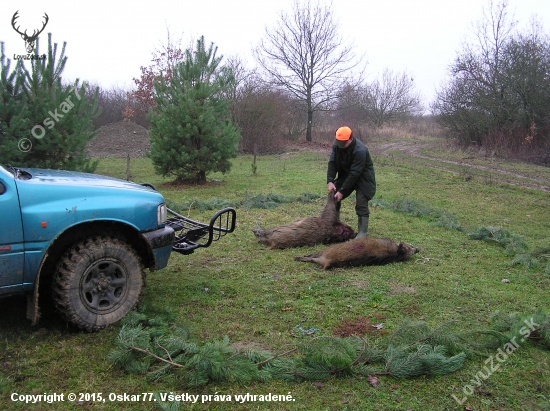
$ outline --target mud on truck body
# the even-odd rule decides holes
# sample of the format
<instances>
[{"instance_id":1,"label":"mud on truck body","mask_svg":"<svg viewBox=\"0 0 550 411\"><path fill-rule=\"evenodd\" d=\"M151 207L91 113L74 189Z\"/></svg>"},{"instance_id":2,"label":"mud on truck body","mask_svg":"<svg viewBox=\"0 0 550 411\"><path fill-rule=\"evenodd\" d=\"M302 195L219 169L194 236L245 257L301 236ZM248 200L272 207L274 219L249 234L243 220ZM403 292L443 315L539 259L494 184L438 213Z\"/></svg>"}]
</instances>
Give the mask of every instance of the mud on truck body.
<instances>
[{"instance_id":1,"label":"mud on truck body","mask_svg":"<svg viewBox=\"0 0 550 411\"><path fill-rule=\"evenodd\" d=\"M138 184L100 175L68 171L0 166L0 298L20 294L27 294L27 316L35 325L40 317L39 302L40 293L49 292L58 311L67 321L87 331L99 330L118 321L138 305L145 282L145 270L159 270L167 266L171 251L190 255L197 248L210 246L212 242L234 231L236 216L235 209L227 208L216 212L208 224L195 221L178 214L167 208L164 197L150 184Z\"/></svg>"}]
</instances>

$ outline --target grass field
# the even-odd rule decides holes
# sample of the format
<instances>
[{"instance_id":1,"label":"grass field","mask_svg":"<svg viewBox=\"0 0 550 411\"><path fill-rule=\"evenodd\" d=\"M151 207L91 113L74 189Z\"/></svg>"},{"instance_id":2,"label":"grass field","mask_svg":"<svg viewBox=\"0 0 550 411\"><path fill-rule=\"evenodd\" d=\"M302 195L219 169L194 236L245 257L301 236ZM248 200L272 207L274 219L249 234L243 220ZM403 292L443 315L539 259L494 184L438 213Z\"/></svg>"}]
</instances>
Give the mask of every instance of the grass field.
<instances>
[{"instance_id":1,"label":"grass field","mask_svg":"<svg viewBox=\"0 0 550 411\"><path fill-rule=\"evenodd\" d=\"M545 192L498 183L485 178L431 169L395 156L390 159L374 156L378 188L376 198L390 202L402 198L419 201L434 209L447 211L457 218L465 231L436 227L426 218L414 217L379 207L371 207L369 235L415 244L422 251L407 262L383 266L321 271L314 265L293 261L294 256L307 254L322 247L270 251L257 242L250 229L258 226L267 228L317 214L325 204L327 154L295 150L281 155L257 157L257 175L252 175L252 156L236 157L230 174L213 174L207 186L172 186L169 180L155 175L149 159L131 160L132 181L154 183L172 205L221 199L236 205L249 195L274 193L291 197L306 193L318 194L321 198L310 202L289 202L270 209L237 207L237 229L233 234L189 256L173 254L166 269L149 274L140 310L148 316L167 315L177 324L189 329L193 339L199 343L228 336L233 342L252 344L272 350L295 343L291 330L300 323L305 328L317 328L319 334L330 334L347 320L363 317L391 332L405 319L424 320L433 327L453 319L459 332L486 329L493 312L529 314L540 308L549 313L550 276L541 268L532 269L511 265L513 258L496 244L468 239L467 231L479 227L497 226L522 236L531 249L550 246L550 195ZM25 319L25 298L15 297L0 301L0 409L49 409L136 410L161 409L158 403L146 401L108 401L109 393L132 394L167 392L212 396L203 404L181 403L180 409L211 410L248 409L297 410L550 410L550 351L540 346L521 346L468 396L471 379L486 365L487 357L469 358L459 372L438 377L405 379L381 378L375 388L363 377L334 378L321 383L292 383L276 381L250 384L218 383L190 389L175 383L147 381L144 376L122 372L106 359L121 328L117 325L93 335L73 330L48 312L36 328ZM11 394L71 393L89 393L76 407L72 402L26 404L10 401ZM251 401L241 404L214 401L215 395L245 395L290 394L294 401L262 403ZM126 165L124 159L102 159L96 172L124 179ZM344 200L341 219L356 227L353 198ZM182 212L194 219L207 220L213 212L191 208ZM101 393L106 402L93 401L93 393ZM537 175L536 167L522 165ZM452 395L464 402L459 405Z\"/></svg>"}]
</instances>

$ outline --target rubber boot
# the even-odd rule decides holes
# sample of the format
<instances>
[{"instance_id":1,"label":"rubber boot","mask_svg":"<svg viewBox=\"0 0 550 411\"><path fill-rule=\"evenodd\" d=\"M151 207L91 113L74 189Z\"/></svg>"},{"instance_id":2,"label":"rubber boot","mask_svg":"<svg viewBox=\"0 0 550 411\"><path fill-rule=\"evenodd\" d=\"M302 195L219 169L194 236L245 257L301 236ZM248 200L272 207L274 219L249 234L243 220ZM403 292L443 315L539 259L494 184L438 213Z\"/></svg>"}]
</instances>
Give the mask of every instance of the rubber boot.
<instances>
[{"instance_id":1,"label":"rubber boot","mask_svg":"<svg viewBox=\"0 0 550 411\"><path fill-rule=\"evenodd\" d=\"M358 233L356 237L357 238L362 238L367 236L369 219L369 215L364 215L366 216L358 216Z\"/></svg>"}]
</instances>

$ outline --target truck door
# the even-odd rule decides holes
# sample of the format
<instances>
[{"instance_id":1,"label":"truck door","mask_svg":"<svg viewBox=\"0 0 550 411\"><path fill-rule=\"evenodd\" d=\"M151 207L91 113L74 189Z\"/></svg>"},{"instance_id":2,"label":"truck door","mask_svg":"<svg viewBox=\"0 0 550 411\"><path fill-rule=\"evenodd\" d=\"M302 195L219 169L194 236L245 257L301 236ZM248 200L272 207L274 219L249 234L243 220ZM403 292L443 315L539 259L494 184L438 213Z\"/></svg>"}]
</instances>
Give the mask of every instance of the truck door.
<instances>
[{"instance_id":1,"label":"truck door","mask_svg":"<svg viewBox=\"0 0 550 411\"><path fill-rule=\"evenodd\" d=\"M15 181L12 176L8 173L4 169L0 168L0 199L0 294L7 294L13 291L16 291L23 282L24 250L22 222L18 195Z\"/></svg>"}]
</instances>

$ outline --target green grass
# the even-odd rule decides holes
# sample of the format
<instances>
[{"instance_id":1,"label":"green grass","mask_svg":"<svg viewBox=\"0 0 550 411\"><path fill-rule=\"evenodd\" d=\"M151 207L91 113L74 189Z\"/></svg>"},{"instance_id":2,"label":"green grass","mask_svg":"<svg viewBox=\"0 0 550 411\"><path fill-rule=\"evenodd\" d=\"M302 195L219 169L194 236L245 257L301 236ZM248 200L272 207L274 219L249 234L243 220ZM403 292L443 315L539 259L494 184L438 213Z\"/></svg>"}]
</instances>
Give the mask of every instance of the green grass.
<instances>
[{"instance_id":1,"label":"green grass","mask_svg":"<svg viewBox=\"0 0 550 411\"><path fill-rule=\"evenodd\" d=\"M455 163L443 162L438 158L412 157L398 150L388 151L388 154L394 158L404 160L419 166L444 169L451 172L459 174L465 179L471 179L476 178L481 180L487 184L495 184L500 181L504 181L518 185L524 185L535 184L542 179L548 180L550 176L547 168L540 166L538 167L543 173L535 173L539 170L533 170L527 175L517 173L524 173L526 167L502 167L502 162L497 162L496 164L484 165L479 160L466 163L460 162L460 160ZM481 166L485 169L473 168L471 165Z\"/></svg>"},{"instance_id":2,"label":"green grass","mask_svg":"<svg viewBox=\"0 0 550 411\"><path fill-rule=\"evenodd\" d=\"M232 171L225 175L213 174L207 186L172 186L167 179L155 175L148 159L131 160L132 181L153 183L173 203L220 198L234 203L251 194L275 194L295 197L305 192L320 194L322 198L308 203L291 202L272 209L237 209L237 229L233 234L189 256L173 254L166 269L149 274L141 309L146 315L167 315L176 323L188 328L198 343L227 336L234 342L251 343L274 351L295 341L290 331L298 324L329 334L344 320L363 316L391 331L406 318L426 320L432 327L453 319L459 331L486 329L493 311L531 313L540 307L549 312L548 293L550 279L542 270L510 265L513 259L498 245L469 239L465 232L432 226L428 219L413 217L378 207L371 208L369 235L412 243L422 251L409 262L384 266L321 271L314 265L293 261L294 256L307 254L322 247L270 251L256 241L251 231L255 226L270 227L319 213L324 204L327 157L318 153L296 152L257 158L257 175L252 175L252 156L240 156L233 161ZM213 384L194 390L175 384L149 382L142 376L124 373L105 359L113 347L119 325L91 335L70 329L47 309L39 326L33 328L25 319L25 298L16 297L0 300L0 409L76 409L69 403L27 405L9 400L11 394L64 393L120 393L168 392L199 394L292 394L293 402L226 404L212 401L196 405L182 404L181 409L364 410L452 410L456 409L497 410L550 409L550 352L539 347L520 347L460 406L452 397L464 398L463 389L485 365L486 357L469 359L461 371L441 377L400 380L382 377L375 389L363 378L331 379L315 386L312 382L295 383ZM374 157L379 192L376 197L389 201L404 197L453 214L464 227L499 226L522 237L531 248L550 246L550 196L543 192L473 179L405 162ZM81 409L116 410L161 409L151 402L107 402L83 401ZM102 159L96 172L124 179L126 167L124 159ZM346 199L342 208L342 220L355 227L354 200ZM193 219L208 220L213 211L188 210Z\"/></svg>"}]
</instances>

